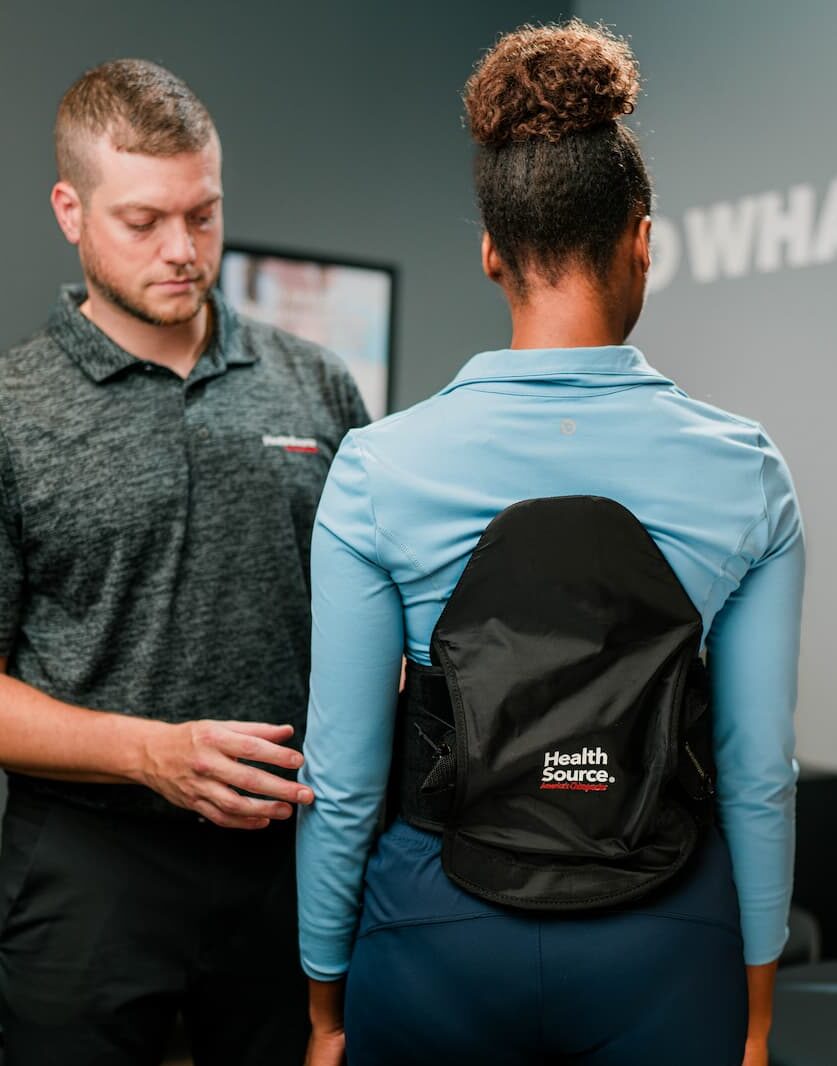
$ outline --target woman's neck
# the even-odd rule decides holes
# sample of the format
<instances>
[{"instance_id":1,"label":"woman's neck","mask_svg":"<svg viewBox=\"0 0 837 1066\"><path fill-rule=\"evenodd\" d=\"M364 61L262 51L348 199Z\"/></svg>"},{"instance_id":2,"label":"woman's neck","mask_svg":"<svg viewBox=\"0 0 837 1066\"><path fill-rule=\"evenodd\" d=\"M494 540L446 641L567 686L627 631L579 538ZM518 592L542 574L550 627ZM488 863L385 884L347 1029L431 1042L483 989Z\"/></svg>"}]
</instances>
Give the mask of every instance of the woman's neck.
<instances>
[{"instance_id":1,"label":"woman's neck","mask_svg":"<svg viewBox=\"0 0 837 1066\"><path fill-rule=\"evenodd\" d=\"M569 272L556 285L536 284L528 289L525 301L510 300L513 331L511 349L594 347L623 344L626 336L625 313L618 300L614 300L611 294L582 274Z\"/></svg>"}]
</instances>

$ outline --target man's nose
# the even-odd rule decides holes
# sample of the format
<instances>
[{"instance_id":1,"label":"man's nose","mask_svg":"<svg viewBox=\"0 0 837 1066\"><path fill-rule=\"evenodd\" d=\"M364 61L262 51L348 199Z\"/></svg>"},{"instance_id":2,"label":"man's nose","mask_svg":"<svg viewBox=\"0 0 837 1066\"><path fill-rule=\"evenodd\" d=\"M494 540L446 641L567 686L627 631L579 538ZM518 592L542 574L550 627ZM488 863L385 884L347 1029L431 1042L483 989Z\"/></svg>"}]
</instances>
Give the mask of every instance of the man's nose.
<instances>
[{"instance_id":1,"label":"man's nose","mask_svg":"<svg viewBox=\"0 0 837 1066\"><path fill-rule=\"evenodd\" d=\"M170 219L165 231L165 238L162 250L163 258L168 262L179 265L187 265L195 260L195 244L189 227L185 219Z\"/></svg>"}]
</instances>

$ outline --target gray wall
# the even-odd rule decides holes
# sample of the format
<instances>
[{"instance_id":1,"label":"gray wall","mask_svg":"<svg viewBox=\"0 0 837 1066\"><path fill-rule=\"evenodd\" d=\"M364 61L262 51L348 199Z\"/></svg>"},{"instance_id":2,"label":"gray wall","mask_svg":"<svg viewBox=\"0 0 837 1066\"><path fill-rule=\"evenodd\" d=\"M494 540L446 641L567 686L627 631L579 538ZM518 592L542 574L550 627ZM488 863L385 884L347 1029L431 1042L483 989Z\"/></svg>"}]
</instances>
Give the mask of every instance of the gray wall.
<instances>
[{"instance_id":1,"label":"gray wall","mask_svg":"<svg viewBox=\"0 0 837 1066\"><path fill-rule=\"evenodd\" d=\"M837 38L837 6L816 0L799 0L794 5L758 0L700 3L678 0L665 4L639 0L582 0L576 10L587 20L603 19L631 38L644 74L646 94L637 107L636 121L656 182L663 240L657 245L658 291L651 296L634 338L653 363L673 376L693 395L763 422L790 462L806 519L809 552L798 719L798 752L808 763L837 767L837 718L833 710L837 659L832 644L837 562L831 552L837 520L834 479L833 405L837 381L833 321L837 264L837 183L837 157L833 111L837 88L832 42ZM720 250L712 235L727 242Z\"/></svg>"},{"instance_id":2,"label":"gray wall","mask_svg":"<svg viewBox=\"0 0 837 1066\"><path fill-rule=\"evenodd\" d=\"M498 292L481 277L470 178L470 147L461 123L460 89L476 57L497 35L529 17L556 17L555 8L512 0L476 0L403 6L381 0L292 2L288 0L182 0L176 3L148 0L136 5L102 1L0 0L0 137L5 148L0 176L4 254L0 260L0 348L30 332L43 318L59 282L78 276L74 252L63 243L46 200L54 177L50 132L59 96L83 69L115 55L142 55L171 67L191 84L215 115L225 150L226 219L228 239L393 262L401 268L395 406L403 406L440 387L474 350L503 346L509 333L506 311Z\"/></svg>"}]
</instances>

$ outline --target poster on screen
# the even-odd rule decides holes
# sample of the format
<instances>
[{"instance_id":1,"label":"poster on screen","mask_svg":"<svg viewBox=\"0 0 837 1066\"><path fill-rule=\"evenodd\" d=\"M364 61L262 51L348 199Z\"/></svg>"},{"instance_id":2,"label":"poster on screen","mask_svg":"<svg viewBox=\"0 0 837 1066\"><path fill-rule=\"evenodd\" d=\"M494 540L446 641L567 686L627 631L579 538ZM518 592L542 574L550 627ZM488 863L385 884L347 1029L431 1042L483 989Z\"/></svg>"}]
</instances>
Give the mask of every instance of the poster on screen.
<instances>
[{"instance_id":1,"label":"poster on screen","mask_svg":"<svg viewBox=\"0 0 837 1066\"><path fill-rule=\"evenodd\" d=\"M220 283L225 298L237 311L322 345L340 356L356 381L372 418L379 418L388 412L390 404L395 284L395 271L392 266L333 259L241 245L227 245L223 254Z\"/></svg>"}]
</instances>

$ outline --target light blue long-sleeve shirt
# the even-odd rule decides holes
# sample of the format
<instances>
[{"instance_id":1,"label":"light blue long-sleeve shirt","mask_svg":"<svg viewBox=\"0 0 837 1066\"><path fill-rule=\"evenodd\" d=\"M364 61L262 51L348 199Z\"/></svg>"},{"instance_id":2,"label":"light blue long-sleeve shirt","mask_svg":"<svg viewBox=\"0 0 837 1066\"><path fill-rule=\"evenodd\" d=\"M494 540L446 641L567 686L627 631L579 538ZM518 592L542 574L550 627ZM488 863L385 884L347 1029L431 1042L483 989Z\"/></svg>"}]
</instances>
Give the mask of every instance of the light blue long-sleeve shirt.
<instances>
[{"instance_id":1,"label":"light blue long-sleeve shirt","mask_svg":"<svg viewBox=\"0 0 837 1066\"><path fill-rule=\"evenodd\" d=\"M759 425L692 399L649 365L634 347L504 351L479 353L442 392L409 409L347 435L333 463L319 507L312 544L313 633L311 687L303 780L317 794L314 806L299 811L298 864L301 956L306 973L321 980L335 979L347 969L359 912L365 863L373 844L389 771L401 655L427 665L433 628L483 530L496 514L520 499L578 494L611 497L631 510L649 531L702 615L712 686L720 821L730 848L740 904L746 962L753 965L774 960L784 945L792 876L795 773L792 718L795 700L804 553L801 522L792 483L783 459Z\"/></svg>"}]
</instances>

